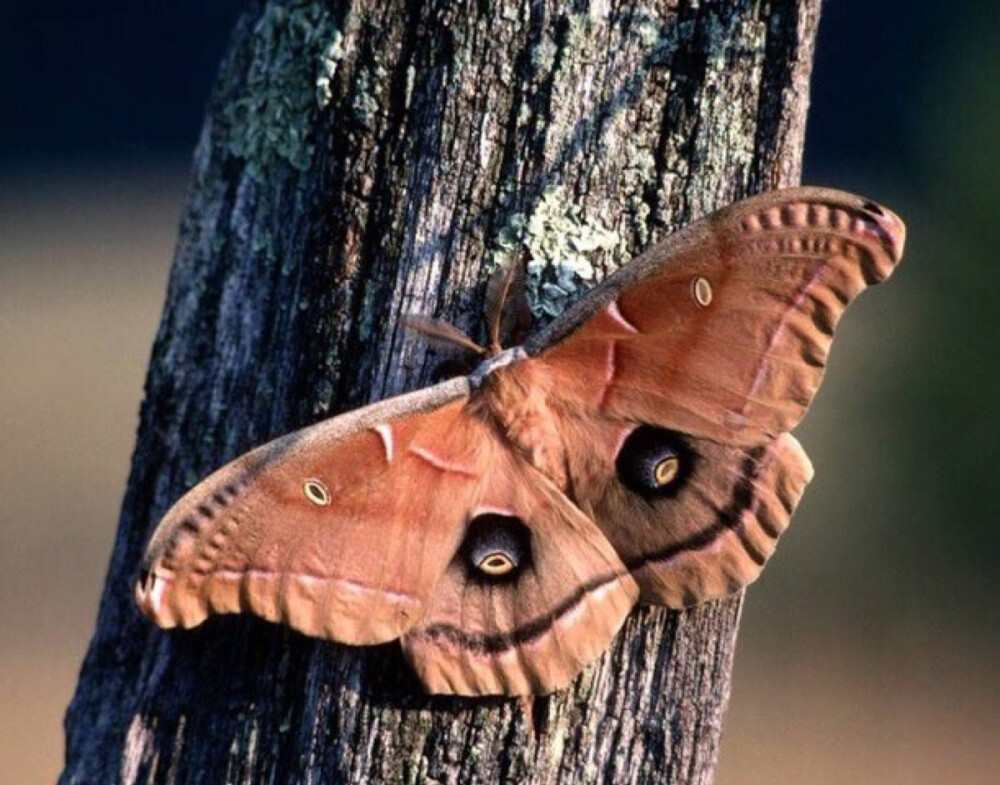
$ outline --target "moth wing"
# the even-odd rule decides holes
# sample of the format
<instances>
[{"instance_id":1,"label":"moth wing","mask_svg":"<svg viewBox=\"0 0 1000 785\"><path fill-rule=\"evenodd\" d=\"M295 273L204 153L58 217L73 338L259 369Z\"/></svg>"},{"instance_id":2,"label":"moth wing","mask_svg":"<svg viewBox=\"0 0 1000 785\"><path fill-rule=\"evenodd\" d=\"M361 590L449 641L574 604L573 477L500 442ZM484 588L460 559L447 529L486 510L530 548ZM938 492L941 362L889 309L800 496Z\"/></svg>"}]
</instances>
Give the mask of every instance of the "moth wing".
<instances>
[{"instance_id":1,"label":"moth wing","mask_svg":"<svg viewBox=\"0 0 1000 785\"><path fill-rule=\"evenodd\" d=\"M606 649L638 598L638 588L602 531L543 476L513 453L506 453L484 502L482 517L473 519L464 547L458 551L439 582L424 618L403 636L404 653L430 692L469 695L494 694L544 694L563 687ZM495 549L518 549L518 536L521 542L517 567L504 576L490 576L475 568L476 559Z\"/></svg>"},{"instance_id":2,"label":"moth wing","mask_svg":"<svg viewBox=\"0 0 1000 785\"><path fill-rule=\"evenodd\" d=\"M886 209L851 195L824 189L804 188L772 193L740 202L689 226L621 270L527 348L548 377L555 409L564 412L561 425L576 503L593 517L638 580L645 601L680 607L725 595L756 578L774 547L813 472L802 446L787 431L799 422L820 384L836 324L847 305L868 286L888 278L902 254L905 232L901 221ZM664 486L637 490L623 481L623 474L645 460L647 471L656 466L657 449L661 459L677 456L676 473Z\"/></svg>"},{"instance_id":3,"label":"moth wing","mask_svg":"<svg viewBox=\"0 0 1000 785\"><path fill-rule=\"evenodd\" d=\"M463 412L469 388L463 379L392 399L326 421L278 439L240 457L195 486L168 511L150 541L136 593L140 608L161 627L194 627L211 614L249 612L308 634L351 644L374 644L397 638L423 615L428 599L462 537L465 520L491 460L494 441L483 437L484 426Z\"/></svg>"},{"instance_id":4,"label":"moth wing","mask_svg":"<svg viewBox=\"0 0 1000 785\"><path fill-rule=\"evenodd\" d=\"M852 195L827 189L801 188L768 193L736 203L686 227L625 266L525 347L543 362L561 394L607 416L666 427L727 444L754 445L792 429L798 423L821 383L835 327L846 306L868 286L887 279L901 256L906 233L901 220L886 209Z\"/></svg>"},{"instance_id":5,"label":"moth wing","mask_svg":"<svg viewBox=\"0 0 1000 785\"><path fill-rule=\"evenodd\" d=\"M795 436L787 433L753 446L728 445L662 428L655 428L598 416L561 424L569 440L585 439L589 450L569 459L575 504L598 525L638 584L643 602L681 608L730 595L757 578L775 547L814 472L811 463ZM663 488L655 486L655 466L662 460L676 460L676 473Z\"/></svg>"},{"instance_id":6,"label":"moth wing","mask_svg":"<svg viewBox=\"0 0 1000 785\"><path fill-rule=\"evenodd\" d=\"M376 644L404 636L404 648L426 688L433 692L470 694L527 693L560 687L603 651L636 601L638 588L601 531L510 448L468 407L467 386L462 380L380 403L288 435L242 456L193 488L167 513L150 542L136 591L139 607L161 627L194 627L212 614L248 612L314 636L352 644ZM478 568L484 547L512 547L501 526L499 546L483 527L498 519L518 528L517 570L500 581Z\"/></svg>"}]
</instances>

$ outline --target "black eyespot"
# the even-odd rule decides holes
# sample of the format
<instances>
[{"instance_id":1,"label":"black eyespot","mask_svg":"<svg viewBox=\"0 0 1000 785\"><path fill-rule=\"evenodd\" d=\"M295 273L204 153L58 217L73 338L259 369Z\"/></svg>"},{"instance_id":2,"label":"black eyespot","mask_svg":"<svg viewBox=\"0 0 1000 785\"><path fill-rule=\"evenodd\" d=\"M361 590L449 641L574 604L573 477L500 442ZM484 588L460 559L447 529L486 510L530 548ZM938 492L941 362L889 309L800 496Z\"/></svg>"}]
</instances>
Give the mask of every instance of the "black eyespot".
<instances>
[{"instance_id":1,"label":"black eyespot","mask_svg":"<svg viewBox=\"0 0 1000 785\"><path fill-rule=\"evenodd\" d=\"M465 539L460 552L471 576L486 582L504 582L514 580L530 559L530 532L525 524L517 517L494 513L485 513L475 517L469 522Z\"/></svg>"},{"instance_id":2,"label":"black eyespot","mask_svg":"<svg viewBox=\"0 0 1000 785\"><path fill-rule=\"evenodd\" d=\"M862 208L878 216L884 216L885 214L884 210L877 204L873 202L869 201L865 201L862 206Z\"/></svg>"},{"instance_id":3,"label":"black eyespot","mask_svg":"<svg viewBox=\"0 0 1000 785\"><path fill-rule=\"evenodd\" d=\"M673 496L682 488L694 467L695 456L685 440L679 433L665 429L644 425L636 428L625 440L616 458L616 468L619 479L629 489L645 497L654 496Z\"/></svg>"}]
</instances>

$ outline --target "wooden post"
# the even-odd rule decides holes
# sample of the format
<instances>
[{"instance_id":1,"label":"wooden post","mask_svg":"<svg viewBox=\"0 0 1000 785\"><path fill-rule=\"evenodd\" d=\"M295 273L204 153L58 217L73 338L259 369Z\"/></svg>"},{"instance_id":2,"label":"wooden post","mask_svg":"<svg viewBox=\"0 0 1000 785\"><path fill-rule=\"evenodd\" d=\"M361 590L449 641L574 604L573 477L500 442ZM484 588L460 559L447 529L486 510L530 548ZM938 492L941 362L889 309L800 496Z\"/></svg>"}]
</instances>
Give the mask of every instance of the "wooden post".
<instances>
[{"instance_id":1,"label":"wooden post","mask_svg":"<svg viewBox=\"0 0 1000 785\"><path fill-rule=\"evenodd\" d=\"M365 782L698 783L711 781L726 703L741 600L714 603L688 613L636 611L607 654L564 692L537 701L529 717L518 700L430 698L421 693L395 645L361 650L315 641L250 618L219 618L189 632L164 633L140 617L131 596L145 538L170 503L207 472L256 443L330 414L426 383L434 362L424 343L403 336L398 318L408 311L444 316L482 336L480 310L488 266L502 247L530 248L536 264L549 265L547 238L573 236L597 248L590 257L600 277L689 219L757 190L798 182L818 0L630 0L620 3L526 0L463 2L274 0L252 3L235 30L202 133L161 326L153 350L132 469L94 637L66 718L67 748L63 783ZM547 308L560 308L562 294L549 289Z\"/></svg>"}]
</instances>

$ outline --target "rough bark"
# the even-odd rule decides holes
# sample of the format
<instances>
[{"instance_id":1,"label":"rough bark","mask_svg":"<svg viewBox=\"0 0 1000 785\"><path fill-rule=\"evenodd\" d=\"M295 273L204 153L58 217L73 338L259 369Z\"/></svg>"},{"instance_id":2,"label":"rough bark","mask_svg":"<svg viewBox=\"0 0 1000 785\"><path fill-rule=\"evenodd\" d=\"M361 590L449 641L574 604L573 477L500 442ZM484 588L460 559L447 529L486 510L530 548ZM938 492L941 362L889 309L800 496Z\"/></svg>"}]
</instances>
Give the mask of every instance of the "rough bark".
<instances>
[{"instance_id":1,"label":"rough bark","mask_svg":"<svg viewBox=\"0 0 1000 785\"><path fill-rule=\"evenodd\" d=\"M131 473L96 629L67 718L66 783L372 782L683 783L711 781L729 687L740 599L709 604L687 614L645 609L634 613L608 653L564 692L537 701L529 712L517 701L431 698L421 693L394 645L361 650L315 641L250 618L221 618L188 632L163 633L139 617L130 594L145 538L170 503L208 471L256 443L333 413L427 382L435 360L425 344L399 330L399 315L410 311L445 316L483 338L479 315L488 266L501 244L528 245L545 265L544 238L515 233L516 216L549 215L538 232L617 233L615 245L591 256L601 275L689 219L748 193L798 181L818 0L556 2L273 2L252 4L238 24L204 123L163 317L154 346Z\"/></svg>"}]
</instances>

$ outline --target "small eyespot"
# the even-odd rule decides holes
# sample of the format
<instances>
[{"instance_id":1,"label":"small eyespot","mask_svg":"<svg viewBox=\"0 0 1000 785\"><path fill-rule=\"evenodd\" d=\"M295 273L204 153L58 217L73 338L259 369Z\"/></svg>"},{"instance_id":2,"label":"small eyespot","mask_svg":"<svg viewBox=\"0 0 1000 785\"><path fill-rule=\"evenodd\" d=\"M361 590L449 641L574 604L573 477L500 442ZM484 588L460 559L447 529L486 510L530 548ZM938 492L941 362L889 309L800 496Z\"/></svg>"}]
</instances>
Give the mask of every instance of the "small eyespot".
<instances>
[{"instance_id":1,"label":"small eyespot","mask_svg":"<svg viewBox=\"0 0 1000 785\"><path fill-rule=\"evenodd\" d=\"M709 281L705 278L701 276L696 276L692 282L692 297L699 306L703 307L707 307L711 304L713 297L713 290Z\"/></svg>"},{"instance_id":2,"label":"small eyespot","mask_svg":"<svg viewBox=\"0 0 1000 785\"><path fill-rule=\"evenodd\" d=\"M862 208L878 216L884 216L885 212L881 206L873 202L869 201L865 201L862 206Z\"/></svg>"},{"instance_id":3,"label":"small eyespot","mask_svg":"<svg viewBox=\"0 0 1000 785\"><path fill-rule=\"evenodd\" d=\"M497 551L488 554L477 563L476 567L485 574L492 576L503 576L514 570L516 566L512 559L506 554L502 552Z\"/></svg>"},{"instance_id":4,"label":"small eyespot","mask_svg":"<svg viewBox=\"0 0 1000 785\"><path fill-rule=\"evenodd\" d=\"M328 506L331 502L331 496L326 486L320 480L311 478L304 481L302 487L305 496L309 501L318 506Z\"/></svg>"},{"instance_id":5,"label":"small eyespot","mask_svg":"<svg viewBox=\"0 0 1000 785\"><path fill-rule=\"evenodd\" d=\"M657 485L662 488L673 482L678 476L680 469L680 460L675 456L669 456L660 461L655 467L654 472L654 478Z\"/></svg>"}]
</instances>

